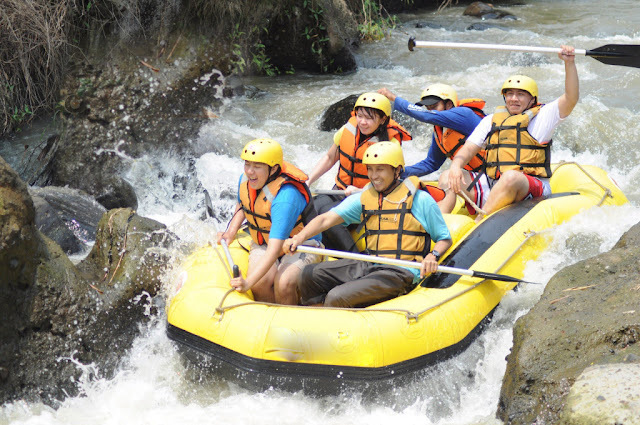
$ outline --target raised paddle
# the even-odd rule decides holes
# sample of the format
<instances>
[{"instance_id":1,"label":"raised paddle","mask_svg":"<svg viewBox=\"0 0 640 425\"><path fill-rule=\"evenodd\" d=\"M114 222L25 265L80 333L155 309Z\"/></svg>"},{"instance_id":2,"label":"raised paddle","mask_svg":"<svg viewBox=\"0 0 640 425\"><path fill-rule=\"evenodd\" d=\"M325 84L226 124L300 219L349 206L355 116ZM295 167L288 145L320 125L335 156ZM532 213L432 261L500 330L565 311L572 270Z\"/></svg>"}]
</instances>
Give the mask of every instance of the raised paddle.
<instances>
[{"instance_id":1,"label":"raised paddle","mask_svg":"<svg viewBox=\"0 0 640 425\"><path fill-rule=\"evenodd\" d=\"M234 263L226 240L222 239L221 244L229 265L232 270L233 277L239 277L240 273L239 266ZM209 195L206 189L204 191L206 210L209 217L213 218L213 209L211 200Z\"/></svg>"},{"instance_id":2,"label":"raised paddle","mask_svg":"<svg viewBox=\"0 0 640 425\"><path fill-rule=\"evenodd\" d=\"M582 55L589 56L605 64L625 66L640 68L640 45L614 44L609 44L591 50L579 49L575 49L575 55ZM559 53L561 49L555 48L528 46L504 45L469 43L445 42L418 41L412 36L408 42L408 47L411 52L415 47L426 48L470 49L475 50L496 50L541 53Z\"/></svg>"},{"instance_id":3,"label":"raised paddle","mask_svg":"<svg viewBox=\"0 0 640 425\"><path fill-rule=\"evenodd\" d=\"M317 248L304 245L299 245L296 250L305 253L357 260L404 267L417 268L421 268L421 263L417 262L361 254L327 249ZM522 283L537 283L535 282L530 282L510 276L499 274L456 268L445 266L438 266L437 271L443 273L455 274L492 280Z\"/></svg>"}]
</instances>

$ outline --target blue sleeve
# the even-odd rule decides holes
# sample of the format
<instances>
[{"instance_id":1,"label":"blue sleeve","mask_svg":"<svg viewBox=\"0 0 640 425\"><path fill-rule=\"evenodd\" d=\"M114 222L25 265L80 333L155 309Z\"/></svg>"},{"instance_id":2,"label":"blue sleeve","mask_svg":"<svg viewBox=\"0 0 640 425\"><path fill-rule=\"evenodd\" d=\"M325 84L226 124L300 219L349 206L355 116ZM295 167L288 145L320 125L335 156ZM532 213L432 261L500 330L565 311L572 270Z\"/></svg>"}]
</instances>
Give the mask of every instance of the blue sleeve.
<instances>
[{"instance_id":1,"label":"blue sleeve","mask_svg":"<svg viewBox=\"0 0 640 425\"><path fill-rule=\"evenodd\" d=\"M464 135L470 135L482 118L474 113L472 109L465 107L457 107L443 111L430 111L423 107L415 104L409 103L407 100L397 97L394 103L394 109L423 122L452 129L459 132Z\"/></svg>"},{"instance_id":2,"label":"blue sleeve","mask_svg":"<svg viewBox=\"0 0 640 425\"><path fill-rule=\"evenodd\" d=\"M410 176L423 176L432 173L440 168L445 161L447 157L438 146L435 139L432 135L432 141L426 158L419 162L411 166L407 166L401 175L402 179Z\"/></svg>"},{"instance_id":3,"label":"blue sleeve","mask_svg":"<svg viewBox=\"0 0 640 425\"><path fill-rule=\"evenodd\" d=\"M269 238L284 240L290 236L291 232L295 226L298 217L307 205L306 199L293 184L284 184L278 192L271 206L271 211L272 223ZM320 234L313 238L314 239L320 240Z\"/></svg>"},{"instance_id":4,"label":"blue sleeve","mask_svg":"<svg viewBox=\"0 0 640 425\"><path fill-rule=\"evenodd\" d=\"M339 215L344 221L345 226L356 223L360 223L361 219L362 205L360 200L361 192L359 192L349 196L345 199L339 204L331 209L330 211L332 211Z\"/></svg>"},{"instance_id":5,"label":"blue sleeve","mask_svg":"<svg viewBox=\"0 0 640 425\"><path fill-rule=\"evenodd\" d=\"M426 192L418 189L415 196L411 211L416 218L430 235L434 242L447 239L451 239L451 235L440 210L434 199Z\"/></svg>"}]
</instances>

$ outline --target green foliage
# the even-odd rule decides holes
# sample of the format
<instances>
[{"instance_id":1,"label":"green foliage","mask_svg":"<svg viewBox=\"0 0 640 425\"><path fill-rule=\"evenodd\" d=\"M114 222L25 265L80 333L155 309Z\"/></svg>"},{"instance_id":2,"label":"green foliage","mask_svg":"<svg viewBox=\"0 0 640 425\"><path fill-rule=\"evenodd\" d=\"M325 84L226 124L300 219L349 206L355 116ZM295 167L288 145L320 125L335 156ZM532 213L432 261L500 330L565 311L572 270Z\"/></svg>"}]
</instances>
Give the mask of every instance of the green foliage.
<instances>
[{"instance_id":1,"label":"green foliage","mask_svg":"<svg viewBox=\"0 0 640 425\"><path fill-rule=\"evenodd\" d=\"M12 126L16 132L21 132L21 125L29 120L33 114L33 113L27 104L22 109L19 109L16 105L14 108L13 113L11 116Z\"/></svg>"},{"instance_id":2,"label":"green foliage","mask_svg":"<svg viewBox=\"0 0 640 425\"><path fill-rule=\"evenodd\" d=\"M327 73L332 62L333 61L326 62L324 56L325 48L328 47L329 37L327 36L326 27L324 24L324 9L313 0L303 0L303 9L312 24L304 28L303 34L311 43L310 48L312 53L316 56L321 72Z\"/></svg>"},{"instance_id":3,"label":"green foliage","mask_svg":"<svg viewBox=\"0 0 640 425\"><path fill-rule=\"evenodd\" d=\"M360 22L358 25L361 39L366 40L379 40L386 37L389 34L390 30L395 28L397 24L396 17L388 14L384 9L379 0L361 0L362 4L362 7L360 11Z\"/></svg>"},{"instance_id":4,"label":"green foliage","mask_svg":"<svg viewBox=\"0 0 640 425\"><path fill-rule=\"evenodd\" d=\"M243 74L252 70L268 76L274 76L280 73L278 69L270 63L270 59L265 52L265 45L259 41L261 34L267 33L267 29L263 27L253 26L247 31L240 30L240 23L236 23L231 33L232 61L232 73L237 74ZM252 59L248 60L249 56Z\"/></svg>"}]
</instances>

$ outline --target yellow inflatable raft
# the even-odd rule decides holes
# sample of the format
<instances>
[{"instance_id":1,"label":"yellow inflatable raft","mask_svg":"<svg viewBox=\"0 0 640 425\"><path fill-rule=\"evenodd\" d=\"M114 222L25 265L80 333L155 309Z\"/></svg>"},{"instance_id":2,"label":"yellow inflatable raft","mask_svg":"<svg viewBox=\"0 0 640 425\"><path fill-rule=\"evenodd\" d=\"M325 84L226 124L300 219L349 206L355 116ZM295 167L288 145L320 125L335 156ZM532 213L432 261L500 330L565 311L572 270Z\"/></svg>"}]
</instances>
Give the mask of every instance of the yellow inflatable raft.
<instances>
[{"instance_id":1,"label":"yellow inflatable raft","mask_svg":"<svg viewBox=\"0 0 640 425\"><path fill-rule=\"evenodd\" d=\"M502 298L516 283L437 273L424 280L409 294L364 309L337 309L318 307L283 306L254 302L251 293L240 294L229 288L230 271L222 249L207 246L192 254L177 271L177 291L167 306L168 334L189 357L201 366L214 368L219 376L256 389L273 387L294 390L302 389L315 392L335 392L347 384L354 385L386 382L456 354L468 346L488 321ZM521 278L527 261L537 258L547 245L549 236L540 232L567 220L584 209L602 205L621 205L629 201L604 171L596 167L567 163L555 166L551 183L553 195L547 198L520 202L498 211L476 225L470 217L463 215L445 215L455 243L441 260L441 265L506 275ZM230 247L234 261L245 276L247 271L249 236L241 235Z\"/></svg>"}]
</instances>

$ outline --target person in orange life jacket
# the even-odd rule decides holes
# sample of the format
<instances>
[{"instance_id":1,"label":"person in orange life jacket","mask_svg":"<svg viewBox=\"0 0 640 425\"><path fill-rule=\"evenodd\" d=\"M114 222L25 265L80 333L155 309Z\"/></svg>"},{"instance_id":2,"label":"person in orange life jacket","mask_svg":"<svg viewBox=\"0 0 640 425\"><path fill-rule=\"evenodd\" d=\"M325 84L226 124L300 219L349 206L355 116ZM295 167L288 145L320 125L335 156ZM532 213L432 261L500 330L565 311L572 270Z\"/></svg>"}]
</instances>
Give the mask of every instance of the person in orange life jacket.
<instances>
[{"instance_id":1,"label":"person in orange life jacket","mask_svg":"<svg viewBox=\"0 0 640 425\"><path fill-rule=\"evenodd\" d=\"M484 118L476 128L452 162L449 175L449 184L456 193L463 187L462 168L478 151L487 146L486 171L491 188L484 210L488 214L514 202L530 198L534 198L551 194L549 179L551 175L550 162L550 143L555 128L572 112L579 98L579 83L573 46L562 46L558 56L564 62L565 72L565 91L559 98L549 104L543 105L538 104L538 90L536 82L528 76L516 75L507 78L501 90L506 105L497 109L495 113ZM484 217L480 215L475 219L479 221Z\"/></svg>"},{"instance_id":2,"label":"person in orange life jacket","mask_svg":"<svg viewBox=\"0 0 640 425\"><path fill-rule=\"evenodd\" d=\"M319 215L330 209L352 193L363 188L369 181L366 168L362 162L362 158L367 148L375 142L394 140L400 143L411 139L410 134L391 118L391 105L387 98L377 93L364 93L357 99L350 119L334 136L334 142L329 150L319 161L309 176L308 185L310 186L330 169L339 161L339 169L335 181L334 189L341 189L345 191L345 195L317 195L314 202ZM340 250L358 252L355 244L347 228L342 226L338 226L324 231L323 240L328 248Z\"/></svg>"},{"instance_id":3,"label":"person in orange life jacket","mask_svg":"<svg viewBox=\"0 0 640 425\"><path fill-rule=\"evenodd\" d=\"M252 290L255 300L259 301L293 305L298 304L297 277L305 265L320 261L322 256L306 254L283 257L282 247L284 240L298 233L306 223L316 215L309 190L305 183L307 176L293 165L283 161L282 147L275 141L270 139L257 139L248 143L242 150L241 158L245 161L244 172L239 184L236 212L226 231L218 234L218 244L223 238L230 244L234 239L243 222L246 218L252 239L249 257L249 267L246 278L241 276L230 280L231 286L240 292ZM314 246L322 246L320 236L315 236L306 242Z\"/></svg>"},{"instance_id":4,"label":"person in orange life jacket","mask_svg":"<svg viewBox=\"0 0 640 425\"><path fill-rule=\"evenodd\" d=\"M296 235L285 241L283 248L287 254L294 254L298 246L306 239L338 224L359 224L363 226L368 253L379 256L421 262L420 268L409 268L377 264L347 259L325 262L306 266L299 277L298 286L303 306L321 303L325 306L350 308L369 306L409 292L421 278L437 270L439 257L452 245L450 233L435 200L421 187L419 179L413 176L403 180L399 177L404 167L404 159L400 145L395 142L379 142L368 148L363 159L371 182L363 191L351 195L331 210L315 218ZM435 241L434 249L430 251L431 240Z\"/></svg>"},{"instance_id":5,"label":"person in orange life jacket","mask_svg":"<svg viewBox=\"0 0 640 425\"><path fill-rule=\"evenodd\" d=\"M394 103L393 109L410 116L420 121L434 125L431 144L425 159L413 165L406 168L401 177L414 176L423 176L439 170L447 158L453 158L480 121L485 115L482 109L486 103L480 99L464 99L459 102L456 91L451 86L444 84L434 84L429 86L422 92L420 101L414 104L396 95L385 87L377 91ZM485 176L480 174L484 160L484 151L480 151L465 168L463 176L465 182L464 189L469 199L473 200L480 208L484 203L486 191L488 195L488 182ZM444 171L439 178L439 187L445 189L447 195L443 201L438 203L443 213L450 213L454 208L456 201L456 194L450 188L443 185L447 178L448 171ZM472 190L466 190L473 183Z\"/></svg>"}]
</instances>

